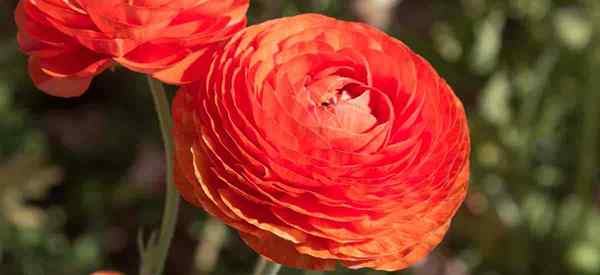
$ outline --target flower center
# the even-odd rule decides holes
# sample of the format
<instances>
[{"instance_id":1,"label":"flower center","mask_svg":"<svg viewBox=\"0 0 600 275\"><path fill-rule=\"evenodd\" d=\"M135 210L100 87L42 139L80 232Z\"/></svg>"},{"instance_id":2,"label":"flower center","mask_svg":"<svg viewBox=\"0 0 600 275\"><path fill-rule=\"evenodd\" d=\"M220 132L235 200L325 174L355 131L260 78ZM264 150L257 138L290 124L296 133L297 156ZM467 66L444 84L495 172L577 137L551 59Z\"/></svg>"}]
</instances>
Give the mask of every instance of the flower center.
<instances>
[{"instance_id":1,"label":"flower center","mask_svg":"<svg viewBox=\"0 0 600 275\"><path fill-rule=\"evenodd\" d=\"M352 92L344 88L323 93L316 102L320 102L320 105L315 104L316 110L315 114L320 122L321 127L333 128L354 133L360 133L366 131L374 126L377 122L377 118L371 114L371 109L369 106L371 98L369 90L364 90Z\"/></svg>"},{"instance_id":2,"label":"flower center","mask_svg":"<svg viewBox=\"0 0 600 275\"><path fill-rule=\"evenodd\" d=\"M321 103L321 107L332 107L336 105L341 102L348 100L353 98L348 93L348 92L344 90L337 90L332 92L324 94L321 99L320 101Z\"/></svg>"},{"instance_id":3,"label":"flower center","mask_svg":"<svg viewBox=\"0 0 600 275\"><path fill-rule=\"evenodd\" d=\"M368 132L389 120L389 104L381 93L358 80L350 76L329 74L317 78L305 77L299 89L294 96L295 100L304 111L293 108L289 109L291 114L304 125L315 129L328 139L337 140L341 138L352 139L358 134L363 134Z\"/></svg>"}]
</instances>

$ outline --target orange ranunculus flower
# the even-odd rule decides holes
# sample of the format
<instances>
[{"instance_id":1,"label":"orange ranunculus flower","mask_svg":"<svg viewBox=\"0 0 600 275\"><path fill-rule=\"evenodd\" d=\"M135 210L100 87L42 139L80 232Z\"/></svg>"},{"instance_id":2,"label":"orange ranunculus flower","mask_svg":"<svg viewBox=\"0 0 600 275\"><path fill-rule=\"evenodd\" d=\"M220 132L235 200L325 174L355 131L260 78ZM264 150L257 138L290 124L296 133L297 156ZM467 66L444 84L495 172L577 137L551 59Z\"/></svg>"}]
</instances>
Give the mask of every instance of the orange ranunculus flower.
<instances>
[{"instance_id":1,"label":"orange ranunculus flower","mask_svg":"<svg viewBox=\"0 0 600 275\"><path fill-rule=\"evenodd\" d=\"M15 13L15 18L19 29L18 41L22 50L30 56L29 63L30 75L38 88L52 95L68 97L81 95L88 87L93 77L116 62L132 70L149 74L167 83L180 84L197 80L197 75L189 73L199 71L203 65L209 62L216 45L225 40L245 26L246 20L245 14L250 0L20 0Z\"/></svg>"},{"instance_id":2,"label":"orange ranunculus flower","mask_svg":"<svg viewBox=\"0 0 600 275\"><path fill-rule=\"evenodd\" d=\"M442 239L454 214L465 197L468 183L470 146L467 122L462 104L445 81L437 74L429 63L402 43L371 27L357 23L344 22L318 15L311 14L275 20L250 27L233 37L212 62L205 81L185 86L177 95L173 106L176 146L176 179L179 189L186 200L205 209L239 231L243 240L259 253L276 262L299 268L332 269L337 261L349 268L371 268L390 271L405 268L427 255Z\"/></svg>"}]
</instances>

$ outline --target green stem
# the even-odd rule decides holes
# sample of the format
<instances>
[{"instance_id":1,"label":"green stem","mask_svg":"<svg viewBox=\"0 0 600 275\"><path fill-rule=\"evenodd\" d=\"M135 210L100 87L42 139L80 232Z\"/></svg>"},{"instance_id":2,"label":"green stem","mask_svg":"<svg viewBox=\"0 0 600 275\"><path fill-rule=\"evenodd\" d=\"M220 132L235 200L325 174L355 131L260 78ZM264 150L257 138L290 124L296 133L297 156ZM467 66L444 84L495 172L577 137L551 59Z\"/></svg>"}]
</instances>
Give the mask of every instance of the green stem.
<instances>
[{"instance_id":1,"label":"green stem","mask_svg":"<svg viewBox=\"0 0 600 275\"><path fill-rule=\"evenodd\" d=\"M591 49L592 54L589 59L589 78L588 89L581 97L583 113L581 125L581 133L579 137L578 160L575 181L575 191L580 200L583 202L583 206L577 215L577 225L574 226L576 232L573 236L581 236L581 232L585 226L583 226L587 221L587 217L593 208L594 176L594 171L598 160L596 153L600 144L598 141L600 132L600 124L597 122L600 117L600 110L597 105L600 100L600 93L598 93L597 88L600 83L596 76L600 69L600 37L596 36Z\"/></svg>"},{"instance_id":2,"label":"green stem","mask_svg":"<svg viewBox=\"0 0 600 275\"><path fill-rule=\"evenodd\" d=\"M164 145L166 164L166 195L165 204L157 247L150 262L146 261L142 264L147 265L153 265L153 268L145 270L151 270L153 275L159 275L163 273L164 268L170 245L174 234L177 221L177 217L179 206L180 197L173 181L173 176L174 146L171 133L172 125L172 119L170 113L170 107L165 90L161 82L148 76L148 81L153 98L160 125Z\"/></svg>"},{"instance_id":3,"label":"green stem","mask_svg":"<svg viewBox=\"0 0 600 275\"><path fill-rule=\"evenodd\" d=\"M574 227L576 231L573 237L580 236L580 233L585 227L581 225L586 222L586 217L593 207L593 197L594 185L593 181L594 173L594 169L597 165L598 160L596 154L600 145L598 141L600 130L600 125L597 121L600 116L600 111L597 107L600 97L597 88L600 82L596 76L600 70L600 31L595 31L593 35L590 47L590 55L587 60L588 62L588 82L587 90L582 94L581 98L583 113L581 125L581 133L579 137L578 160L575 181L575 192L579 199L583 202L583 206L577 215L577 223ZM590 11L592 22L596 23L594 30L600 27L600 4L596 1L586 1L586 7Z\"/></svg>"},{"instance_id":4,"label":"green stem","mask_svg":"<svg viewBox=\"0 0 600 275\"><path fill-rule=\"evenodd\" d=\"M275 275L278 273L282 266L280 264L274 263L261 256L259 256L259 260L258 260L253 274L256 275Z\"/></svg>"},{"instance_id":5,"label":"green stem","mask_svg":"<svg viewBox=\"0 0 600 275\"><path fill-rule=\"evenodd\" d=\"M582 200L587 202L591 202L594 188L593 182L594 170L596 166L596 154L598 147L598 141L599 127L598 118L600 118L600 110L597 105L600 100L600 94L597 90L598 81L593 76L600 71L600 58L595 57L590 67L591 84L589 82L588 90L583 97L583 115L582 128L579 143L579 158L577 167L576 182L576 191Z\"/></svg>"}]
</instances>

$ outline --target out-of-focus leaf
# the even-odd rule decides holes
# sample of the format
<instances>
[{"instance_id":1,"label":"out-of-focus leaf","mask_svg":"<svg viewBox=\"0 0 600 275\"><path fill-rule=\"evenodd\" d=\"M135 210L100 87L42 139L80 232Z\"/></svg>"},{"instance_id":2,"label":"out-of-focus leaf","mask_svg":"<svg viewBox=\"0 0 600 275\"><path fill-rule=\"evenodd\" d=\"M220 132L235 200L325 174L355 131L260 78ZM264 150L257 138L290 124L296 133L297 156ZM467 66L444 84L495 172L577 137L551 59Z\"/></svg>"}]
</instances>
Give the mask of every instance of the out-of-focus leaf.
<instances>
[{"instance_id":1,"label":"out-of-focus leaf","mask_svg":"<svg viewBox=\"0 0 600 275\"><path fill-rule=\"evenodd\" d=\"M573 50L582 50L589 44L592 34L592 24L581 10L574 8L563 8L558 10L554 16L554 27L555 27L557 36L564 45Z\"/></svg>"},{"instance_id":2,"label":"out-of-focus leaf","mask_svg":"<svg viewBox=\"0 0 600 275\"><path fill-rule=\"evenodd\" d=\"M511 110L509 104L511 93L511 88L507 73L503 71L495 73L482 91L482 95L479 106L482 117L493 124L499 127L507 125L511 120Z\"/></svg>"},{"instance_id":3,"label":"out-of-focus leaf","mask_svg":"<svg viewBox=\"0 0 600 275\"><path fill-rule=\"evenodd\" d=\"M564 176L559 168L551 165L540 165L535 171L537 182L539 185L547 187L552 187L556 186L562 182Z\"/></svg>"},{"instance_id":4,"label":"out-of-focus leaf","mask_svg":"<svg viewBox=\"0 0 600 275\"><path fill-rule=\"evenodd\" d=\"M450 62L456 62L462 57L463 53L463 47L460 41L456 36L448 24L443 23L439 23L433 26L432 32L432 36L435 43L435 46L440 55L445 59Z\"/></svg>"},{"instance_id":5,"label":"out-of-focus leaf","mask_svg":"<svg viewBox=\"0 0 600 275\"><path fill-rule=\"evenodd\" d=\"M487 168L494 168L498 166L503 157L501 148L495 143L488 142L478 147L476 153L477 159L481 165Z\"/></svg>"},{"instance_id":6,"label":"out-of-focus leaf","mask_svg":"<svg viewBox=\"0 0 600 275\"><path fill-rule=\"evenodd\" d=\"M529 227L532 233L538 237L543 237L550 232L552 226L555 218L554 213L554 207L553 203L546 195L539 193L535 193L531 192L533 193L528 194L524 202L523 209L524 214L527 219Z\"/></svg>"},{"instance_id":7,"label":"out-of-focus leaf","mask_svg":"<svg viewBox=\"0 0 600 275\"><path fill-rule=\"evenodd\" d=\"M61 173L57 167L47 166L41 155L18 155L0 166L0 178L2 178L0 185L0 214L13 224L21 228L37 228L43 224L46 217L44 211L28 204L27 200L43 198L49 188L57 184L60 179Z\"/></svg>"},{"instance_id":8,"label":"out-of-focus leaf","mask_svg":"<svg viewBox=\"0 0 600 275\"><path fill-rule=\"evenodd\" d=\"M506 18L504 12L501 10L494 10L480 23L475 31L475 36L476 40L472 54L472 66L476 73L483 74L489 73L497 64L499 54L502 47L502 34L505 24Z\"/></svg>"},{"instance_id":9,"label":"out-of-focus leaf","mask_svg":"<svg viewBox=\"0 0 600 275\"><path fill-rule=\"evenodd\" d=\"M581 242L573 245L572 247L568 252L568 260L571 265L576 269L587 274L598 274L600 271L600 248L590 243Z\"/></svg>"},{"instance_id":10,"label":"out-of-focus leaf","mask_svg":"<svg viewBox=\"0 0 600 275\"><path fill-rule=\"evenodd\" d=\"M198 242L195 254L194 263L195 270L200 274L208 274L214 270L224 243L227 239L227 227L219 220L212 218L205 222L203 231Z\"/></svg>"},{"instance_id":11,"label":"out-of-focus leaf","mask_svg":"<svg viewBox=\"0 0 600 275\"><path fill-rule=\"evenodd\" d=\"M487 7L488 1L486 0L463 0L461 1L463 8L463 10L470 16L474 18L477 18L481 16L484 12Z\"/></svg>"},{"instance_id":12,"label":"out-of-focus leaf","mask_svg":"<svg viewBox=\"0 0 600 275\"><path fill-rule=\"evenodd\" d=\"M528 18L534 21L537 21L542 19L547 15L551 8L552 0L510 0L511 5L515 10L518 15Z\"/></svg>"},{"instance_id":13,"label":"out-of-focus leaf","mask_svg":"<svg viewBox=\"0 0 600 275\"><path fill-rule=\"evenodd\" d=\"M99 250L100 246L96 239L90 236L84 236L74 242L74 250L76 262L83 266L90 265L96 262L100 254Z\"/></svg>"}]
</instances>

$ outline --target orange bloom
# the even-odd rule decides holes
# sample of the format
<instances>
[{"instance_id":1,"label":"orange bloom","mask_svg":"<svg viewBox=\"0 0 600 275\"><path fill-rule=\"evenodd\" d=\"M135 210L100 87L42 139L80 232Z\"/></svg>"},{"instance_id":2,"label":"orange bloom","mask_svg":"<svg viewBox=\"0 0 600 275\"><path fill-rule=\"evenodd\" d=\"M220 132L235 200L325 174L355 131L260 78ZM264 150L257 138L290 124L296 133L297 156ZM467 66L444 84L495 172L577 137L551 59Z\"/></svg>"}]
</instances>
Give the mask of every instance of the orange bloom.
<instances>
[{"instance_id":1,"label":"orange bloom","mask_svg":"<svg viewBox=\"0 0 600 275\"><path fill-rule=\"evenodd\" d=\"M176 84L187 83L196 80L198 76L189 72L198 72L203 64L208 63L216 45L225 40L245 26L246 20L245 16L249 0L49 0L20 0L14 16L19 29L18 40L21 49L30 56L29 63L29 74L38 88L50 94L65 97L79 96L87 89L93 77L116 62L132 70L149 74L165 82Z\"/></svg>"},{"instance_id":2,"label":"orange bloom","mask_svg":"<svg viewBox=\"0 0 600 275\"><path fill-rule=\"evenodd\" d=\"M250 27L233 37L212 63L205 81L187 85L177 94L173 107L176 145L176 180L180 191L187 201L204 209L239 231L244 241L259 253L276 262L297 268L330 269L338 262L349 268L371 268L391 271L405 268L427 255L442 239L467 192L470 148L467 122L462 104L445 81L439 77L430 64L402 43L365 24L345 22L318 15L310 14L275 20Z\"/></svg>"}]
</instances>

